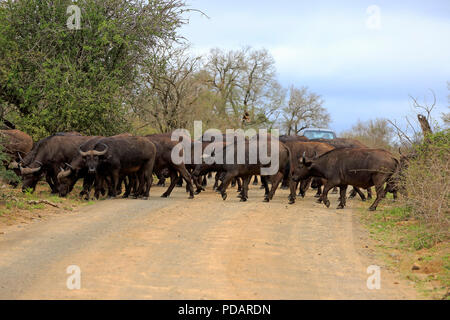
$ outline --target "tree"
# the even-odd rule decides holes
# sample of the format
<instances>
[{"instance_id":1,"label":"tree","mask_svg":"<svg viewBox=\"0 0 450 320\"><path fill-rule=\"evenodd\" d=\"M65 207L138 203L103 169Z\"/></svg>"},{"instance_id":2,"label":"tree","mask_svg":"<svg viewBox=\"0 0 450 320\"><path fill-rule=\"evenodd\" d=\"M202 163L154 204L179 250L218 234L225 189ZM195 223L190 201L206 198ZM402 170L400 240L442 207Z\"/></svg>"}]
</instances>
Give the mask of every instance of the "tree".
<instances>
[{"instance_id":1,"label":"tree","mask_svg":"<svg viewBox=\"0 0 450 320\"><path fill-rule=\"evenodd\" d=\"M211 50L209 54L206 58L204 69L207 75L206 82L215 94L214 112L222 119L226 119L225 125L231 125L236 127L242 125L242 116L246 113L248 113L250 121L246 122L253 126L270 123L270 118L273 114L275 109L279 107L279 101L283 94L281 87L276 80L275 66L275 62L273 58L266 49L257 50L248 47L238 50L232 50L227 52L217 48Z\"/></svg>"},{"instance_id":2,"label":"tree","mask_svg":"<svg viewBox=\"0 0 450 320\"><path fill-rule=\"evenodd\" d=\"M127 115L130 110L129 97L135 94L139 72L144 62L153 58L154 47L164 47L168 42L178 39L177 29L186 22L181 15L186 11L183 0L85 0L77 4L81 10L81 30L71 30L67 29L67 7L74 4L69 0L0 0L0 106L12 109L6 116L20 127L37 138L59 131L78 131L88 134L102 134L107 135L125 131L129 128Z\"/></svg>"},{"instance_id":3,"label":"tree","mask_svg":"<svg viewBox=\"0 0 450 320\"><path fill-rule=\"evenodd\" d=\"M405 117L407 124L405 129L400 128L396 121L388 120L388 121L396 131L400 144L405 144L411 147L415 145L421 144L423 139L428 135L433 133L432 125L436 125L432 117L432 113L436 105L436 96L433 90L430 89L433 99L433 103L429 104L425 96L423 103L420 103L417 98L410 95L410 99L412 100L412 107L416 110L417 122L419 124L420 130L416 123L407 116Z\"/></svg>"},{"instance_id":4,"label":"tree","mask_svg":"<svg viewBox=\"0 0 450 320\"><path fill-rule=\"evenodd\" d=\"M392 147L394 135L394 131L389 124L388 120L380 118L374 120L370 120L363 122L359 120L351 129L352 130L344 132L340 135L344 137L356 139L367 145L368 147L375 148L391 149Z\"/></svg>"},{"instance_id":5,"label":"tree","mask_svg":"<svg viewBox=\"0 0 450 320\"><path fill-rule=\"evenodd\" d=\"M290 92L290 98L287 106L283 108L283 116L282 125L288 135L295 134L299 134L304 129L310 127L327 127L330 121L330 116L326 109L322 106L324 102L321 96L309 91L307 87L296 88L291 85Z\"/></svg>"},{"instance_id":6,"label":"tree","mask_svg":"<svg viewBox=\"0 0 450 320\"><path fill-rule=\"evenodd\" d=\"M143 80L144 88L141 94L142 106L138 111L142 121L144 121L146 126L156 127L159 132L169 132L179 128L186 128L193 120L193 114L195 114L196 104L202 87L200 81L194 76L198 73L200 64L200 57L192 57L187 53L188 47L178 47L173 49L167 49L160 57L164 62L155 64L151 62L143 69Z\"/></svg>"},{"instance_id":7,"label":"tree","mask_svg":"<svg viewBox=\"0 0 450 320\"><path fill-rule=\"evenodd\" d=\"M445 112L447 113L442 113L442 119L443 121L445 126L448 127L450 126L450 112ZM450 82L447 82L447 88L450 92ZM448 98L449 105L450 103L450 93L447 98ZM450 108L450 104L448 107L449 108Z\"/></svg>"}]
</instances>

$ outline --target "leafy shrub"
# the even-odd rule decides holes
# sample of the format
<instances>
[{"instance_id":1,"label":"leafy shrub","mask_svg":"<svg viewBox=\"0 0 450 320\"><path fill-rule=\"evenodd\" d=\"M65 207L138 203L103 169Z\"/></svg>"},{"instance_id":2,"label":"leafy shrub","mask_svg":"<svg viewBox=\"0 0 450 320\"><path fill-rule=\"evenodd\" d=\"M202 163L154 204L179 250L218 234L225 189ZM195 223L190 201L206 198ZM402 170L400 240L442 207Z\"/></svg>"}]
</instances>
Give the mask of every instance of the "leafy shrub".
<instances>
[{"instance_id":1,"label":"leafy shrub","mask_svg":"<svg viewBox=\"0 0 450 320\"><path fill-rule=\"evenodd\" d=\"M449 236L449 169L450 147L450 130L445 130L425 137L424 142L415 148L414 156L409 160L407 168L402 172L401 185L406 195L405 200L406 204L412 211L413 216L431 228L434 241L441 241L448 240Z\"/></svg>"}]
</instances>

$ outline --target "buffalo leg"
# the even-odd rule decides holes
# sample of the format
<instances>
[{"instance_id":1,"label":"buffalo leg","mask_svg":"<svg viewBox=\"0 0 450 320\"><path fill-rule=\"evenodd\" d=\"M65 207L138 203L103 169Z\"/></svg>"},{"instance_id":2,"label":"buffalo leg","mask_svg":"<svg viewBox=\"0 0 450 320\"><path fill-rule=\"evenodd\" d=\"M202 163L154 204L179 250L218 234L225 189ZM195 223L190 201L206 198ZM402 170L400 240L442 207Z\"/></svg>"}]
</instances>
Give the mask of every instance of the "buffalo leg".
<instances>
[{"instance_id":1,"label":"buffalo leg","mask_svg":"<svg viewBox=\"0 0 450 320\"><path fill-rule=\"evenodd\" d=\"M243 187L242 183L244 182L241 181L244 181L240 179L242 178L236 177L236 181L238 186L238 190L236 191L241 192L243 189ZM248 179L250 179L249 182L250 184L251 177Z\"/></svg>"},{"instance_id":2,"label":"buffalo leg","mask_svg":"<svg viewBox=\"0 0 450 320\"><path fill-rule=\"evenodd\" d=\"M157 185L157 186L161 186L164 187L165 185L165 179L166 178L162 177L160 178L159 179Z\"/></svg>"},{"instance_id":3,"label":"buffalo leg","mask_svg":"<svg viewBox=\"0 0 450 320\"><path fill-rule=\"evenodd\" d=\"M197 177L192 177L192 181L193 181L196 187L195 195L196 194L200 194L201 192L206 190L203 185L203 182L201 180L201 176ZM186 184L186 192L189 192L189 184ZM206 187L206 184L205 185Z\"/></svg>"},{"instance_id":4,"label":"buffalo leg","mask_svg":"<svg viewBox=\"0 0 450 320\"><path fill-rule=\"evenodd\" d=\"M270 192L269 189L268 185L267 178L266 176L261 176L261 182L265 190L264 199L265 202L268 202L269 192Z\"/></svg>"},{"instance_id":5,"label":"buffalo leg","mask_svg":"<svg viewBox=\"0 0 450 320\"><path fill-rule=\"evenodd\" d=\"M290 194L288 198L289 200L289 204L294 204L296 199L296 191L298 182L297 182L290 178L289 181Z\"/></svg>"},{"instance_id":6,"label":"buffalo leg","mask_svg":"<svg viewBox=\"0 0 450 320\"><path fill-rule=\"evenodd\" d=\"M342 185L344 186L339 186L340 190L340 202L337 208L338 209L344 209L344 208L346 204L346 198L347 190L348 186L346 185Z\"/></svg>"},{"instance_id":7,"label":"buffalo leg","mask_svg":"<svg viewBox=\"0 0 450 320\"><path fill-rule=\"evenodd\" d=\"M285 190L289 189L289 174L285 172L282 182L282 184L280 188L283 190Z\"/></svg>"},{"instance_id":8,"label":"buffalo leg","mask_svg":"<svg viewBox=\"0 0 450 320\"><path fill-rule=\"evenodd\" d=\"M215 182L213 186L213 190L216 191L218 188L219 181L220 175L220 173L218 172L216 172L215 177Z\"/></svg>"},{"instance_id":9,"label":"buffalo leg","mask_svg":"<svg viewBox=\"0 0 450 320\"><path fill-rule=\"evenodd\" d=\"M144 171L144 180L146 184L146 188L144 193L143 196L144 200L148 199L150 195L150 190L152 186L153 182L153 176L154 160L155 159L151 160L146 164Z\"/></svg>"},{"instance_id":10,"label":"buffalo leg","mask_svg":"<svg viewBox=\"0 0 450 320\"><path fill-rule=\"evenodd\" d=\"M272 186L268 196L269 200L272 200L275 193L278 187L284 176L282 172L277 172L277 173L273 179L272 182Z\"/></svg>"},{"instance_id":11,"label":"buffalo leg","mask_svg":"<svg viewBox=\"0 0 450 320\"><path fill-rule=\"evenodd\" d=\"M354 187L350 193L349 198L350 199L352 199L356 197L357 193Z\"/></svg>"},{"instance_id":12,"label":"buffalo leg","mask_svg":"<svg viewBox=\"0 0 450 320\"><path fill-rule=\"evenodd\" d=\"M46 181L49 185L51 189L51 193L53 194L57 194L58 192L54 183L54 180L51 174L47 173L46 176Z\"/></svg>"},{"instance_id":13,"label":"buffalo leg","mask_svg":"<svg viewBox=\"0 0 450 320\"><path fill-rule=\"evenodd\" d=\"M183 185L183 180L181 176L180 176L176 184L177 187L182 187Z\"/></svg>"},{"instance_id":14,"label":"buffalo leg","mask_svg":"<svg viewBox=\"0 0 450 320\"><path fill-rule=\"evenodd\" d=\"M228 172L225 176L223 183L222 181L221 191L221 195L223 200L226 200L227 198L227 193L226 191L233 178L233 176L229 173Z\"/></svg>"},{"instance_id":15,"label":"buffalo leg","mask_svg":"<svg viewBox=\"0 0 450 320\"><path fill-rule=\"evenodd\" d=\"M318 201L319 203L323 202L326 206L328 209L330 206L330 202L328 199L328 192L335 186L328 182L327 182L325 186L321 196Z\"/></svg>"},{"instance_id":16,"label":"buffalo leg","mask_svg":"<svg viewBox=\"0 0 450 320\"><path fill-rule=\"evenodd\" d=\"M248 200L248 193L249 185L251 180L251 176L248 176L243 178L243 184L241 187L241 202L244 202Z\"/></svg>"},{"instance_id":17,"label":"buffalo leg","mask_svg":"<svg viewBox=\"0 0 450 320\"><path fill-rule=\"evenodd\" d=\"M118 195L122 194L122 184L125 184L125 190L127 187L127 180L125 175L121 175L123 176L120 176L117 184L116 195Z\"/></svg>"},{"instance_id":18,"label":"buffalo leg","mask_svg":"<svg viewBox=\"0 0 450 320\"><path fill-rule=\"evenodd\" d=\"M366 198L363 192L357 187L353 187L353 192L357 193L360 197L362 201L366 201Z\"/></svg>"},{"instance_id":19,"label":"buffalo leg","mask_svg":"<svg viewBox=\"0 0 450 320\"><path fill-rule=\"evenodd\" d=\"M370 199L368 200L372 199L373 195L372 197L372 188L370 187L368 188L367 189L367 199Z\"/></svg>"},{"instance_id":20,"label":"buffalo leg","mask_svg":"<svg viewBox=\"0 0 450 320\"><path fill-rule=\"evenodd\" d=\"M132 185L134 182L134 180L132 181L131 175L129 175L128 178L128 182L126 182L127 178L127 177L124 177L123 180L125 183L125 192L122 197L123 198L128 198L131 192L132 186ZM136 197L137 192L135 189L135 193L134 196Z\"/></svg>"},{"instance_id":21,"label":"buffalo leg","mask_svg":"<svg viewBox=\"0 0 450 320\"><path fill-rule=\"evenodd\" d=\"M102 194L104 195L103 189L104 183L104 178L101 176L97 174L96 176L95 174L95 188L94 197L98 200L100 196L100 194Z\"/></svg>"},{"instance_id":22,"label":"buffalo leg","mask_svg":"<svg viewBox=\"0 0 450 320\"><path fill-rule=\"evenodd\" d=\"M83 184L83 189L81 193L80 192L80 196L84 195L85 196L84 200L89 200L90 198L90 194L92 186L95 182L95 175L88 174L84 177Z\"/></svg>"},{"instance_id":23,"label":"buffalo leg","mask_svg":"<svg viewBox=\"0 0 450 320\"><path fill-rule=\"evenodd\" d=\"M383 188L383 184L376 186L376 191L377 195L376 199L369 209L369 211L375 211L380 201L384 198L386 194L386 190Z\"/></svg>"},{"instance_id":24,"label":"buffalo leg","mask_svg":"<svg viewBox=\"0 0 450 320\"><path fill-rule=\"evenodd\" d=\"M194 199L194 190L190 174L184 166L185 165L179 165L178 167L177 165L177 170L181 176L185 181L188 185L189 191L189 199ZM201 186L200 187L201 189Z\"/></svg>"},{"instance_id":25,"label":"buffalo leg","mask_svg":"<svg viewBox=\"0 0 450 320\"><path fill-rule=\"evenodd\" d=\"M299 197L300 195L303 199L305 197L306 193L311 185L312 177L310 177L306 179L301 181L300 186Z\"/></svg>"},{"instance_id":26,"label":"buffalo leg","mask_svg":"<svg viewBox=\"0 0 450 320\"><path fill-rule=\"evenodd\" d=\"M316 198L320 198L320 197L322 193L322 185L320 185L322 184L318 185L317 189L317 193L316 194L314 197Z\"/></svg>"},{"instance_id":27,"label":"buffalo leg","mask_svg":"<svg viewBox=\"0 0 450 320\"><path fill-rule=\"evenodd\" d=\"M161 197L165 198L169 197L173 190L177 182L178 178L177 172L173 170L170 170L170 178L171 182L167 190L166 190Z\"/></svg>"},{"instance_id":28,"label":"buffalo leg","mask_svg":"<svg viewBox=\"0 0 450 320\"><path fill-rule=\"evenodd\" d=\"M119 174L119 170L113 170L111 174L111 184L110 182L111 193L110 197L115 198L117 195L117 190L120 176Z\"/></svg>"}]
</instances>

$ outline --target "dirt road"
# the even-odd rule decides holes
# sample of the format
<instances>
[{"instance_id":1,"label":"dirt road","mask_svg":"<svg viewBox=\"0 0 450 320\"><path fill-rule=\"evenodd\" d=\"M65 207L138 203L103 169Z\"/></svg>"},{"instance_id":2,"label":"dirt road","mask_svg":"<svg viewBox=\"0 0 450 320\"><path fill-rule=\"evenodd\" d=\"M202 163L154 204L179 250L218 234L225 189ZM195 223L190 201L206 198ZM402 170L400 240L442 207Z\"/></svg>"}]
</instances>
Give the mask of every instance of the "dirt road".
<instances>
[{"instance_id":1,"label":"dirt road","mask_svg":"<svg viewBox=\"0 0 450 320\"><path fill-rule=\"evenodd\" d=\"M227 201L222 201L219 195L209 190L190 201L182 189L177 188L170 199L158 198L164 189L153 187L150 200L113 200L101 201L79 211L22 227L8 229L0 238L0 299L109 299L116 298L139 299L408 299L417 298L414 290L382 267L381 272L381 290L368 290L366 283L368 266L380 264L370 254L370 243L364 230L357 222L356 214L350 209L339 211L315 203L312 193L292 206L287 205L287 191L278 192L271 204L263 203L261 191L257 188L251 189L249 203L240 203L231 190ZM69 275L65 272L69 265L79 266L81 273L81 290L68 290L66 284ZM337 207L337 201L332 197L332 208Z\"/></svg>"}]
</instances>

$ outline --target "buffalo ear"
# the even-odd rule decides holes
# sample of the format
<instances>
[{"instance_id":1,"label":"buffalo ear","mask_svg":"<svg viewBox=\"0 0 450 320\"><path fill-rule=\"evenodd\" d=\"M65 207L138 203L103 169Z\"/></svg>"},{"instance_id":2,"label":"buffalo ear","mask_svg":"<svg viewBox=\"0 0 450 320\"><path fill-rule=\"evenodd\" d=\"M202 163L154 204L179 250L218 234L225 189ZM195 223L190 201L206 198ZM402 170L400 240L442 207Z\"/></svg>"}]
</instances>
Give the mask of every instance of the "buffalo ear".
<instances>
[{"instance_id":1,"label":"buffalo ear","mask_svg":"<svg viewBox=\"0 0 450 320\"><path fill-rule=\"evenodd\" d=\"M301 162L305 167L310 167L312 165L312 161L307 160L306 157L306 152L304 152L302 157Z\"/></svg>"},{"instance_id":2,"label":"buffalo ear","mask_svg":"<svg viewBox=\"0 0 450 320\"><path fill-rule=\"evenodd\" d=\"M302 156L301 163L304 164L305 164L306 160L306 152L304 152Z\"/></svg>"},{"instance_id":3,"label":"buffalo ear","mask_svg":"<svg viewBox=\"0 0 450 320\"><path fill-rule=\"evenodd\" d=\"M310 168L313 163L312 161L306 161L302 164L304 164L304 166L309 168L309 166Z\"/></svg>"}]
</instances>

